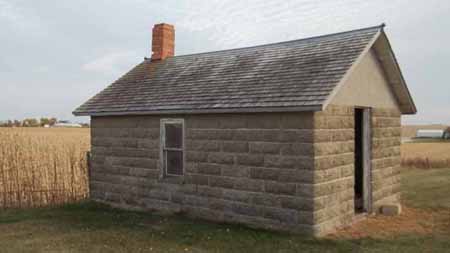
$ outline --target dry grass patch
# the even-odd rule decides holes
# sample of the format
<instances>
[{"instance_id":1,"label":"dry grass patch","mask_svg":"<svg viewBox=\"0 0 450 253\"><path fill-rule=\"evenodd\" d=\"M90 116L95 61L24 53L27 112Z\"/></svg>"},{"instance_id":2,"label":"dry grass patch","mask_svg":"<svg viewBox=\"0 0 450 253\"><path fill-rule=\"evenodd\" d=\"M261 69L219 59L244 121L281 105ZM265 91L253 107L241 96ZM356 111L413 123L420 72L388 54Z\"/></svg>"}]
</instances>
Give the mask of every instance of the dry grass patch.
<instances>
[{"instance_id":1,"label":"dry grass patch","mask_svg":"<svg viewBox=\"0 0 450 253\"><path fill-rule=\"evenodd\" d=\"M377 215L371 216L366 219L359 222L350 227L343 228L328 237L333 238L339 238L356 239L369 237L371 238L382 239L391 238L403 234L413 234L423 236L427 236L436 233L449 233L450 219L450 210L437 210L433 211L414 208L404 207L401 215L397 216L389 216Z\"/></svg>"},{"instance_id":2,"label":"dry grass patch","mask_svg":"<svg viewBox=\"0 0 450 253\"><path fill-rule=\"evenodd\" d=\"M450 168L450 142L412 142L410 143L402 143L401 148L402 166L406 167L425 168Z\"/></svg>"},{"instance_id":3,"label":"dry grass patch","mask_svg":"<svg viewBox=\"0 0 450 253\"><path fill-rule=\"evenodd\" d=\"M447 238L450 234L450 196L448 193L450 190L450 169L432 169L428 170L418 169L404 168L402 174L402 190L403 210L401 215L392 217L380 215L372 216L354 224L353 226L344 228L329 236L331 238L353 239L366 238L386 239L402 235L412 235L424 237L427 236L432 237L437 236Z\"/></svg>"}]
</instances>

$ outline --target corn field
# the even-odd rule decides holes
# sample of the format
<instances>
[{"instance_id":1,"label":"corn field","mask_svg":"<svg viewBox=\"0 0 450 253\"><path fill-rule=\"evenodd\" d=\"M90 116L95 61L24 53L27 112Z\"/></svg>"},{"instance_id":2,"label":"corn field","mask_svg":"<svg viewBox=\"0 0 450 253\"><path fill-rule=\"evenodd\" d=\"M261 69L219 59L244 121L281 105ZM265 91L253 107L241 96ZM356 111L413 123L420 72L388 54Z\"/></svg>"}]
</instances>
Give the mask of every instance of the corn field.
<instances>
[{"instance_id":1,"label":"corn field","mask_svg":"<svg viewBox=\"0 0 450 253\"><path fill-rule=\"evenodd\" d=\"M0 208L22 208L46 206L78 201L88 197L88 179L87 152L89 148L89 129L39 128L0 128Z\"/></svg>"}]
</instances>

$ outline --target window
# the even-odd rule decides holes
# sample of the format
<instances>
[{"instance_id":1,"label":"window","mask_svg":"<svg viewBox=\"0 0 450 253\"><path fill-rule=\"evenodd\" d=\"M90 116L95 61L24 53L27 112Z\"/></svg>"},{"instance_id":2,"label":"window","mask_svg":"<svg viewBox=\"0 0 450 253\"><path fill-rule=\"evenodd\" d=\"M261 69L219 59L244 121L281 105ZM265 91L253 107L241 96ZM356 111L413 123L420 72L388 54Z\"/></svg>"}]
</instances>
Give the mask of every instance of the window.
<instances>
[{"instance_id":1,"label":"window","mask_svg":"<svg viewBox=\"0 0 450 253\"><path fill-rule=\"evenodd\" d=\"M179 176L184 174L184 119L161 119L161 152L162 160L163 176Z\"/></svg>"}]
</instances>

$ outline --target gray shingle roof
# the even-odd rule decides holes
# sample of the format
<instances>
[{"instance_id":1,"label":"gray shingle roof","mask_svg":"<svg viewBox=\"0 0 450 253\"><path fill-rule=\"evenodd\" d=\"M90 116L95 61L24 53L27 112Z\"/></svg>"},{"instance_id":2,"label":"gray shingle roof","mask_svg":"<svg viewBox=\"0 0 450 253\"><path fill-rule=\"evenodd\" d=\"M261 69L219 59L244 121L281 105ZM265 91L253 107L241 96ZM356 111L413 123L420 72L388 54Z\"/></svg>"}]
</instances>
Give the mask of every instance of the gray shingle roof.
<instances>
[{"instance_id":1,"label":"gray shingle roof","mask_svg":"<svg viewBox=\"0 0 450 253\"><path fill-rule=\"evenodd\" d=\"M145 60L112 84L75 110L74 115L109 115L120 114L183 113L243 111L262 111L315 110L320 108L344 75L382 27L378 26L341 33L259 46L221 51L172 57L161 61Z\"/></svg>"}]
</instances>

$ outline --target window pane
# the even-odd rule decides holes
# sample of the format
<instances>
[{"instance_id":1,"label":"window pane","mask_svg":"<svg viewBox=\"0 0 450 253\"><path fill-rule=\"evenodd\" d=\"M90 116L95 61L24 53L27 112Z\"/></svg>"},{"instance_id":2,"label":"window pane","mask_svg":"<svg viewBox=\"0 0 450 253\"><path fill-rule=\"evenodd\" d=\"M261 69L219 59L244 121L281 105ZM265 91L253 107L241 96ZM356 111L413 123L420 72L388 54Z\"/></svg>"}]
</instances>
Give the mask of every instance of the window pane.
<instances>
[{"instance_id":1,"label":"window pane","mask_svg":"<svg viewBox=\"0 0 450 253\"><path fill-rule=\"evenodd\" d=\"M183 155L182 151L168 151L167 149L166 154L166 163L167 167L166 170L167 174L178 175L183 175Z\"/></svg>"},{"instance_id":2,"label":"window pane","mask_svg":"<svg viewBox=\"0 0 450 253\"><path fill-rule=\"evenodd\" d=\"M165 138L166 140L165 147L172 148L182 148L182 125L180 124L166 124L165 127Z\"/></svg>"}]
</instances>

